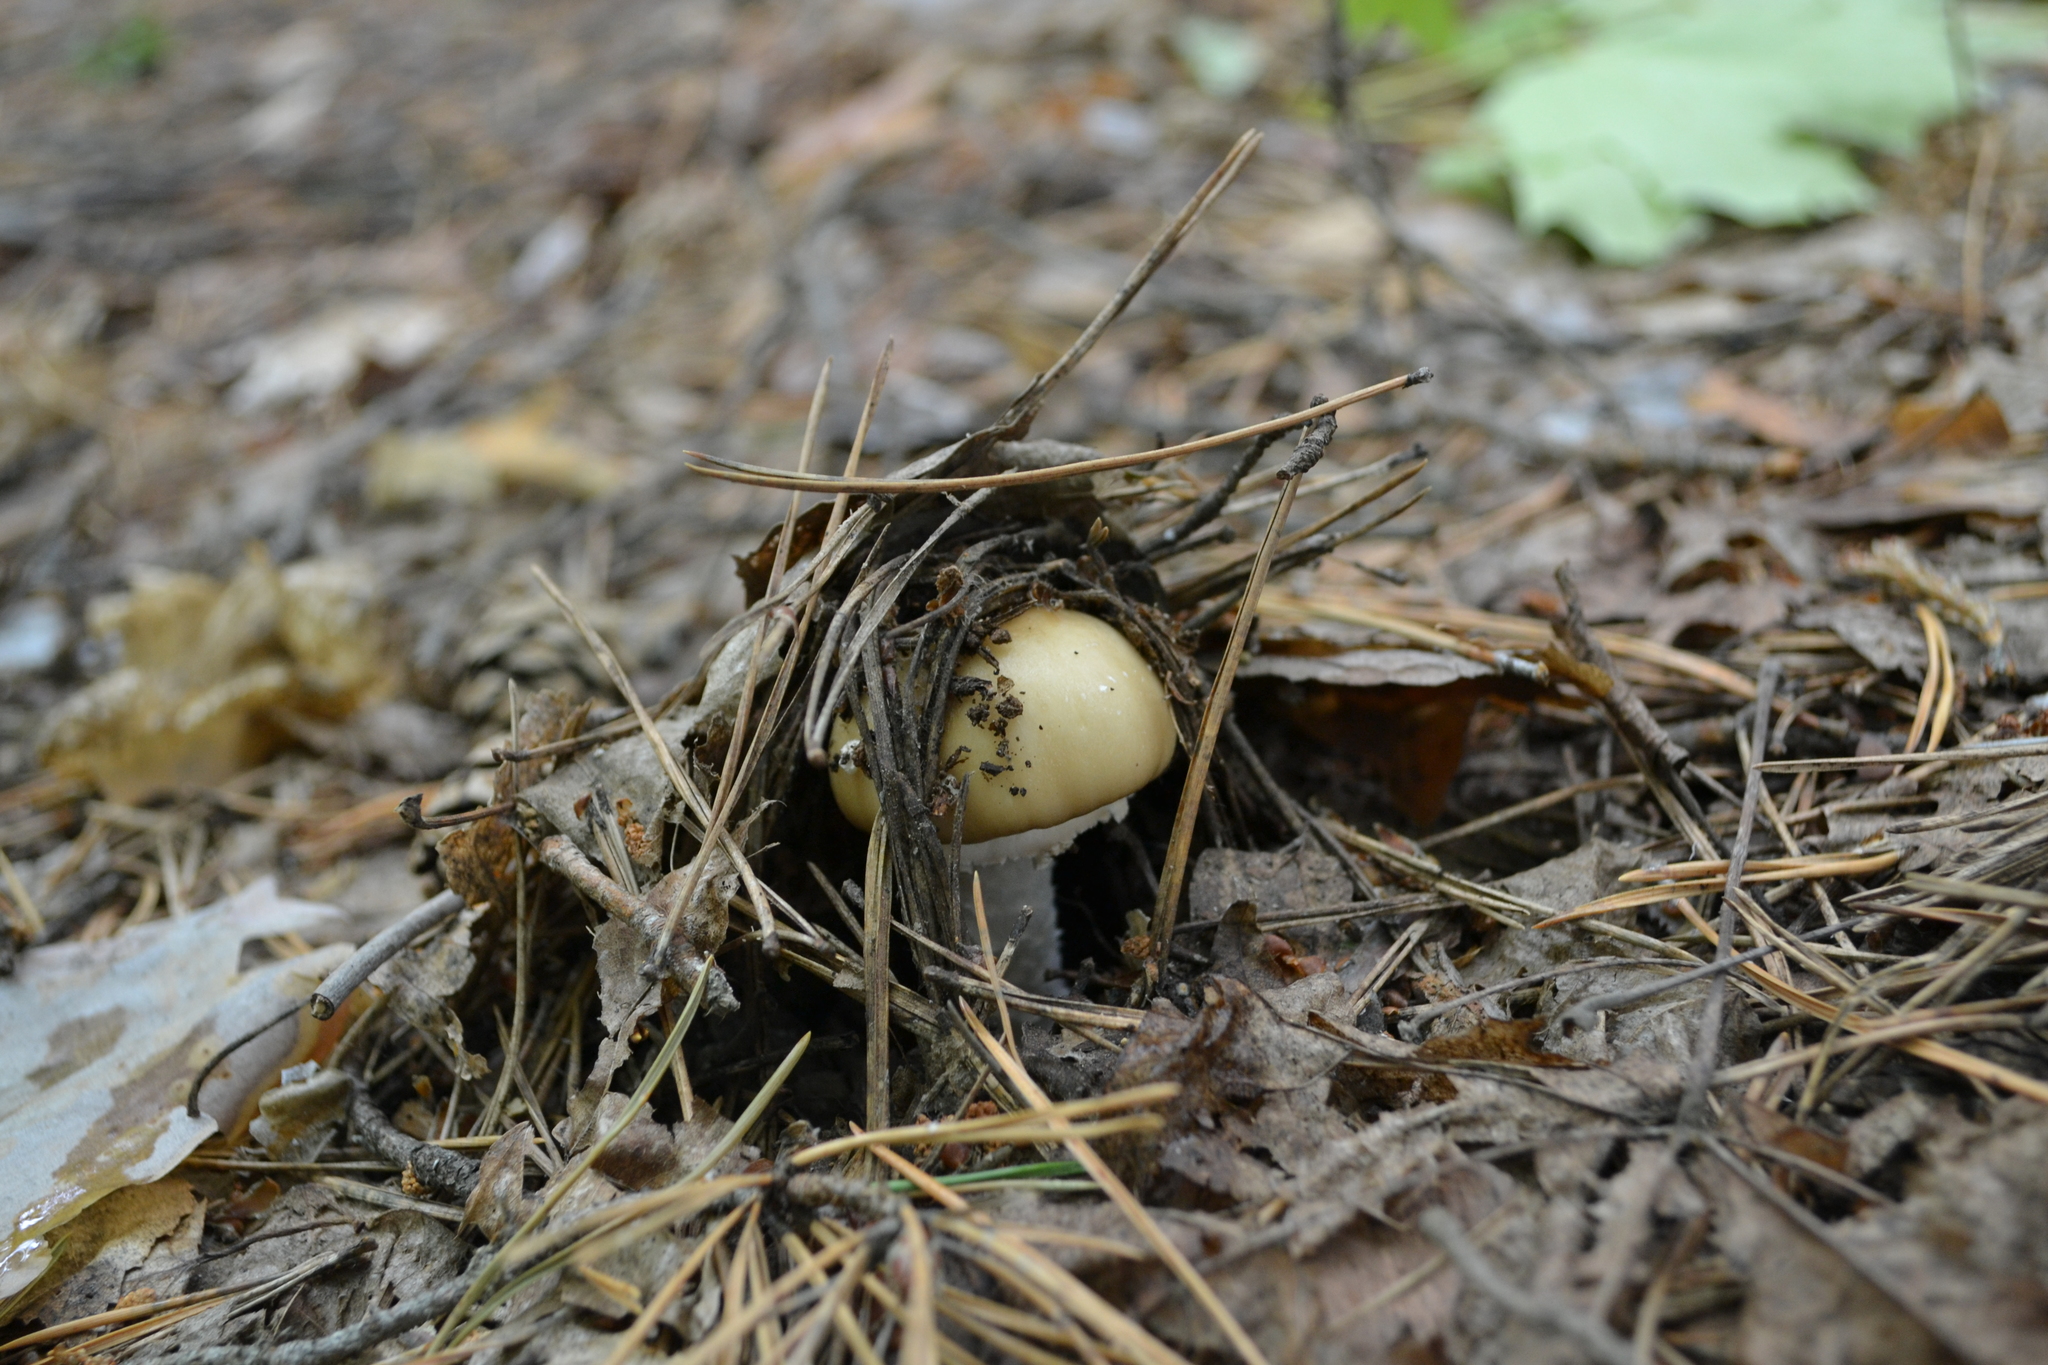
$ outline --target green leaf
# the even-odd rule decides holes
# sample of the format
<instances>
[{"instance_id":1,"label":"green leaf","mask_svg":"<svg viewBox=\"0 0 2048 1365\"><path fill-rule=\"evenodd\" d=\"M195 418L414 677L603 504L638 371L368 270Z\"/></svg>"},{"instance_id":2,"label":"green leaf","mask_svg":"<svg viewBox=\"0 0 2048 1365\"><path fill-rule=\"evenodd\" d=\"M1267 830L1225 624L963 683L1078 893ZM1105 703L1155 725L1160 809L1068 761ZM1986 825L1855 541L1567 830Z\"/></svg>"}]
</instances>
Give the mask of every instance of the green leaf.
<instances>
[{"instance_id":1,"label":"green leaf","mask_svg":"<svg viewBox=\"0 0 2048 1365\"><path fill-rule=\"evenodd\" d=\"M1362 36L1376 33L1388 25L1398 26L1407 32L1423 51L1433 53L1443 52L1457 44L1464 26L1456 0L1344 0L1342 13L1346 26L1352 34Z\"/></svg>"},{"instance_id":2,"label":"green leaf","mask_svg":"<svg viewBox=\"0 0 2048 1365\"><path fill-rule=\"evenodd\" d=\"M1530 233L1561 227L1604 260L1642 264L1660 259L1704 230L1706 211L1759 227L1801 223L1867 208L1876 193L1840 144L1900 154L1911 151L1925 127L1958 111L1958 89L1939 0L1577 0L1572 7L1592 31L1573 51L1520 63L1482 98L1474 121L1501 151L1520 224Z\"/></svg>"},{"instance_id":3,"label":"green leaf","mask_svg":"<svg viewBox=\"0 0 2048 1365\"><path fill-rule=\"evenodd\" d=\"M1432 152L1421 164L1420 173L1423 183L1430 189L1441 193L1460 194L1492 200L1500 198L1508 168L1499 147L1489 141L1470 140Z\"/></svg>"},{"instance_id":4,"label":"green leaf","mask_svg":"<svg viewBox=\"0 0 2048 1365\"><path fill-rule=\"evenodd\" d=\"M1269 57L1261 38L1243 25L1192 15L1178 23L1173 34L1173 48L1200 90L1218 100L1234 100L1251 91L1263 74Z\"/></svg>"},{"instance_id":5,"label":"green leaf","mask_svg":"<svg viewBox=\"0 0 2048 1365\"><path fill-rule=\"evenodd\" d=\"M78 69L82 77L95 83L109 85L128 85L137 83L157 73L161 68L168 53L169 37L165 25L147 13L129 16L80 59Z\"/></svg>"},{"instance_id":6,"label":"green leaf","mask_svg":"<svg viewBox=\"0 0 2048 1365\"><path fill-rule=\"evenodd\" d=\"M2038 63L2048 58L2048 4L1989 1L1966 5L1962 9L1967 42L1974 60L1983 63L2015 62Z\"/></svg>"}]
</instances>

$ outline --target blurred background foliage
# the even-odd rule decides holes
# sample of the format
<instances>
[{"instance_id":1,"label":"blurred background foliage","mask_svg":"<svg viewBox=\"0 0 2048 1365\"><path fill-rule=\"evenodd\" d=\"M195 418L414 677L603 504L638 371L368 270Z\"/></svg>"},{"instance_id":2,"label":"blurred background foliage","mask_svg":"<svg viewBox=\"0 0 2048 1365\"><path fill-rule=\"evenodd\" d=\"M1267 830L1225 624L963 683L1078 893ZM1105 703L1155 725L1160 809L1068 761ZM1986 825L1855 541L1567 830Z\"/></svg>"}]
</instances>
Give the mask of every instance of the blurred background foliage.
<instances>
[{"instance_id":1,"label":"blurred background foliage","mask_svg":"<svg viewBox=\"0 0 2048 1365\"><path fill-rule=\"evenodd\" d=\"M1603 262L1649 265L1705 235L1710 213L1760 228L1809 223L1870 207L1877 193L1855 161L1859 150L1909 156L1925 130L1976 104L1984 65L2048 53L2048 7L2010 4L1945 5L1941 0L1513 0L1479 9L1469 22L1450 0L1343 0L1341 16L1354 41L1409 55L1377 65L1357 81L1355 107L1377 140L1432 146L1423 174L1433 188L1510 201L1519 224L1531 234L1562 229Z\"/></svg>"}]
</instances>

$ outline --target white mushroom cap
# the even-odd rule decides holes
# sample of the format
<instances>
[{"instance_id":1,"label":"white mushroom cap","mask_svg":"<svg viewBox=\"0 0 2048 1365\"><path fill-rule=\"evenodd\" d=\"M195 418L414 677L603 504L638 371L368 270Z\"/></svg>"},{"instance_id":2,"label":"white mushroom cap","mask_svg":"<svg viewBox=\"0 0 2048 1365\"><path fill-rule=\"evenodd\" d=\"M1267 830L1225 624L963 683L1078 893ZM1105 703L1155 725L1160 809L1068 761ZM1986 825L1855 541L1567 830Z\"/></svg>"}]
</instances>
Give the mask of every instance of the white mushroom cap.
<instances>
[{"instance_id":1,"label":"white mushroom cap","mask_svg":"<svg viewBox=\"0 0 2048 1365\"><path fill-rule=\"evenodd\" d=\"M1015 851L1003 856L1055 852L1096 818L1115 818L1106 811L1160 775L1172 761L1177 742L1172 709L1160 680L1136 649L1111 625L1079 611L1033 608L1002 624L1010 639L987 645L1001 671L978 656L963 657L956 678L980 678L989 684L987 694L957 697L950 703L941 749L943 756L968 751L949 771L966 779L967 795L963 841L969 845L1002 839ZM872 779L853 758L860 732L851 718L841 717L832 731L831 787L842 811L854 824L870 829L878 811ZM1039 849L1029 840L1008 841L1032 831L1048 831L1053 843Z\"/></svg>"}]
</instances>

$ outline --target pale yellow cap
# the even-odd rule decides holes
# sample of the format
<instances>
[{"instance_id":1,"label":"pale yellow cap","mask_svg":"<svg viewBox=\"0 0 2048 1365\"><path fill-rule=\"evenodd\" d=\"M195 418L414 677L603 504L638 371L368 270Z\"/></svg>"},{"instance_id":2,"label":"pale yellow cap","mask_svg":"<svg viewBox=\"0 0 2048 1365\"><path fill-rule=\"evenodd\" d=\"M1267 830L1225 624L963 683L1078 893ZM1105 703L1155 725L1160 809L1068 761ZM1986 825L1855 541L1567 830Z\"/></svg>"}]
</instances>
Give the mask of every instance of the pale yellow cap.
<instances>
[{"instance_id":1,"label":"pale yellow cap","mask_svg":"<svg viewBox=\"0 0 2048 1365\"><path fill-rule=\"evenodd\" d=\"M1129 796L1161 774L1172 761L1177 742L1172 709L1161 683L1138 651L1113 626L1079 611L1034 608L1002 624L1009 642L989 644L1004 680L979 655L963 657L955 677L985 679L991 686L985 695L957 697L950 703L940 754L968 753L947 771L966 780L967 799L963 841L970 844L1058 826ZM851 718L841 716L832 727L830 779L840 810L857 826L871 829L878 809L869 774L851 760L860 731Z\"/></svg>"}]
</instances>

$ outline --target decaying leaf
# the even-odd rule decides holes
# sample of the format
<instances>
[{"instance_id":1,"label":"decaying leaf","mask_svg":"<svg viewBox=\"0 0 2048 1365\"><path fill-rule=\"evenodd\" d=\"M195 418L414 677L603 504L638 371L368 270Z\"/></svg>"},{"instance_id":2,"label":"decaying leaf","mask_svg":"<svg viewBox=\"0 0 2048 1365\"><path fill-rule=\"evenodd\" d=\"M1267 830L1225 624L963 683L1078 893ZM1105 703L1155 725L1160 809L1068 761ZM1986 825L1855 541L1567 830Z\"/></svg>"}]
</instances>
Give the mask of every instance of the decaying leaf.
<instances>
[{"instance_id":1,"label":"decaying leaf","mask_svg":"<svg viewBox=\"0 0 2048 1365\"><path fill-rule=\"evenodd\" d=\"M489 1068L484 1058L467 1050L462 1022L447 1001L467 984L477 965L469 931L482 912L468 909L434 936L397 954L371 977L371 984L386 992L395 1011L408 1022L443 1041L462 1068L465 1080L486 1074Z\"/></svg>"},{"instance_id":2,"label":"decaying leaf","mask_svg":"<svg viewBox=\"0 0 2048 1365\"><path fill-rule=\"evenodd\" d=\"M314 1161L346 1120L346 1110L353 1083L347 1075L309 1063L286 1069L277 1086L263 1093L259 1101L259 1115L250 1124L250 1137L261 1144L273 1159L299 1162Z\"/></svg>"},{"instance_id":3,"label":"decaying leaf","mask_svg":"<svg viewBox=\"0 0 2048 1365\"><path fill-rule=\"evenodd\" d=\"M308 560L278 570L260 547L251 550L241 570L225 585L199 575L138 571L131 592L96 603L91 615L96 632L119 639L125 663L72 696L48 718L42 743L50 767L84 776L114 800L135 801L176 786L217 783L267 758L288 735L264 717L273 708L301 711L315 718L339 718L387 689L392 681L372 574L362 564Z\"/></svg>"},{"instance_id":4,"label":"decaying leaf","mask_svg":"<svg viewBox=\"0 0 2048 1365\"><path fill-rule=\"evenodd\" d=\"M513 1125L486 1151L481 1160L478 1183L464 1209L465 1222L477 1228L485 1237L494 1240L526 1220L531 1204L525 1189L526 1168L537 1152L532 1123L522 1122Z\"/></svg>"},{"instance_id":5,"label":"decaying leaf","mask_svg":"<svg viewBox=\"0 0 2048 1365\"><path fill-rule=\"evenodd\" d=\"M0 1300L0 1324L11 1320L52 1324L107 1311L132 1292L153 1293L162 1298L178 1267L198 1251L206 1203L183 1179L168 1178L112 1191L65 1226L61 1250L40 1283L10 1300Z\"/></svg>"},{"instance_id":6,"label":"decaying leaf","mask_svg":"<svg viewBox=\"0 0 2048 1365\"><path fill-rule=\"evenodd\" d=\"M625 478L625 467L618 459L553 430L562 394L548 391L516 410L446 431L390 436L372 450L368 490L372 502L383 507L488 503L506 489L530 487L573 497L592 497L613 489Z\"/></svg>"},{"instance_id":7,"label":"decaying leaf","mask_svg":"<svg viewBox=\"0 0 2048 1365\"><path fill-rule=\"evenodd\" d=\"M1183 1091L1168 1109L1168 1127L1160 1138L1120 1149L1119 1160L1134 1171L1159 1170L1236 1203L1270 1196L1278 1172L1246 1151L1253 1147L1289 1149L1305 1140L1326 1112L1316 1103L1345 1048L1287 1021L1259 993L1234 979L1219 977L1205 983L1200 1011L1193 1020L1161 1002L1148 1012L1139 1031L1126 1046L1110 1083L1117 1089L1168 1079L1181 1083ZM1259 1119L1269 1103L1275 1111L1272 1133L1262 1132ZM1301 1107L1289 1103L1295 1092L1307 1092Z\"/></svg>"},{"instance_id":8,"label":"decaying leaf","mask_svg":"<svg viewBox=\"0 0 2048 1365\"><path fill-rule=\"evenodd\" d=\"M8 1228L0 1245L0 1300L22 1293L47 1269L65 1223L114 1190L160 1179L214 1131L238 1131L283 1066L313 1050L317 1028L308 1017L263 1034L214 1072L199 1094L200 1117L186 1117L185 1098L198 1066L222 1044L276 1018L282 1006L304 999L349 950L341 944L243 971L243 944L275 934L324 939L346 931L346 917L330 907L280 897L267 879L230 899L179 919L148 924L105 942L50 945L24 954L0 999L0 1115L0 1203Z\"/></svg>"},{"instance_id":9,"label":"decaying leaf","mask_svg":"<svg viewBox=\"0 0 2048 1365\"><path fill-rule=\"evenodd\" d=\"M1472 658L1443 651L1384 647L1356 647L1333 627L1269 634L1239 669L1250 697L1284 717L1294 729L1342 762L1358 764L1383 783L1394 806L1416 826L1426 827L1437 818L1461 760L1473 711L1482 699L1495 696L1527 699L1527 686Z\"/></svg>"}]
</instances>

